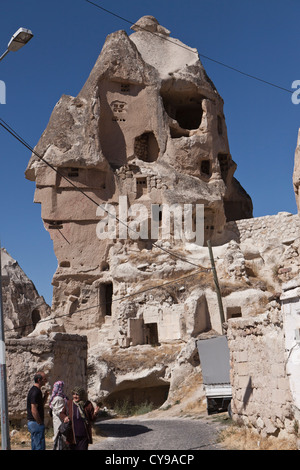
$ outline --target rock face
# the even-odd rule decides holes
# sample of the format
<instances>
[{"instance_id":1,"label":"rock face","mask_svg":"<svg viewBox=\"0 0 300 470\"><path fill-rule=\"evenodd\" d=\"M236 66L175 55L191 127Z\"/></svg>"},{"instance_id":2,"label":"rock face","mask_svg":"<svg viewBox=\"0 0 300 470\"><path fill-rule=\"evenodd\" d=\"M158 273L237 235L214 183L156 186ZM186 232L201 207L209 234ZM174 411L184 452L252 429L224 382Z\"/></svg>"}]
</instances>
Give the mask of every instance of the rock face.
<instances>
[{"instance_id":1,"label":"rock face","mask_svg":"<svg viewBox=\"0 0 300 470\"><path fill-rule=\"evenodd\" d=\"M87 357L87 338L79 335L72 335L56 333L51 333L49 336L41 335L37 338L24 337L16 339L8 339L6 342L6 355L7 371L8 393L9 401L8 406L10 419L19 423L27 424L26 400L27 394L34 382L34 375L39 371L43 371L46 373L48 380L46 387L51 393L53 385L57 380L63 380L65 383L65 392L70 398L72 389L76 385L86 388L87 384L87 375L86 371ZM52 429L52 420L46 408L45 413L45 423Z\"/></svg>"},{"instance_id":2,"label":"rock face","mask_svg":"<svg viewBox=\"0 0 300 470\"><path fill-rule=\"evenodd\" d=\"M38 322L50 314L50 308L46 303L43 297L39 295L34 285L24 272L20 267L16 260L13 259L3 247L1 253L2 277L2 292L3 300L4 322L5 336L26 336L34 330Z\"/></svg>"},{"instance_id":3,"label":"rock face","mask_svg":"<svg viewBox=\"0 0 300 470\"><path fill-rule=\"evenodd\" d=\"M88 387L91 398L102 399L110 406L122 398L135 402L154 401L157 406L164 402L171 405L189 394L203 404L204 393L195 339L203 335L215 335L227 328L231 354L234 417L266 434L292 429L291 398L283 365L286 361L279 299L282 283L298 281L300 261L299 216L285 213L253 219L251 199L234 177L236 166L230 154L222 99L206 73L195 50L176 39L151 16L145 16L136 23L129 37L123 30L109 35L88 79L77 97L63 96L54 108L48 125L36 147L26 170L26 177L36 183L35 202L41 203L43 222L53 241L58 267L53 279L53 300L51 313L46 324L39 324L30 335L33 342L42 334L49 337L56 332L76 333L88 337ZM211 240L220 285L226 324L222 325L208 251L206 241ZM298 138L293 179L298 207L300 145ZM202 243L196 238L199 213L203 231ZM262 371L270 382L261 381ZM186 230L184 214L190 217ZM249 376L254 382L248 386ZM195 382L196 390L189 386Z\"/></svg>"},{"instance_id":4,"label":"rock face","mask_svg":"<svg viewBox=\"0 0 300 470\"><path fill-rule=\"evenodd\" d=\"M298 212L299 214L300 208L300 195L299 191L300 183L300 128L298 134L297 144L295 152L294 166L293 181L294 188Z\"/></svg>"},{"instance_id":5,"label":"rock face","mask_svg":"<svg viewBox=\"0 0 300 470\"><path fill-rule=\"evenodd\" d=\"M67 315L63 323L68 331L81 331L88 334L91 342L112 341L122 346L185 338L208 326L207 305L202 291L187 306L183 303L184 287L175 294L161 294L158 300L142 294L138 301L120 304L117 299L150 282L153 287L164 279L171 279L190 270L192 266L169 254L169 247L179 253L183 251L196 222L195 206L205 207L201 219L205 242L209 239L215 244L223 243L225 222L252 216L252 201L234 177L236 166L230 154L222 99L203 68L196 50L169 36L169 32L150 16L144 16L132 28L134 33L129 36L122 30L108 36L100 55L83 88L77 97L63 96L54 108L48 125L36 147L25 176L36 183L35 202L41 203L43 222L53 241L58 267L53 279L53 312ZM174 225L166 235L164 214L152 217L152 207L190 206L191 228L179 238ZM116 232L105 232L117 220L109 217L115 214L119 223ZM106 228L101 231L104 212L108 219ZM155 221L159 233L149 232ZM98 207L104 204L109 214ZM135 217L138 211L140 216L138 226Z\"/></svg>"}]
</instances>

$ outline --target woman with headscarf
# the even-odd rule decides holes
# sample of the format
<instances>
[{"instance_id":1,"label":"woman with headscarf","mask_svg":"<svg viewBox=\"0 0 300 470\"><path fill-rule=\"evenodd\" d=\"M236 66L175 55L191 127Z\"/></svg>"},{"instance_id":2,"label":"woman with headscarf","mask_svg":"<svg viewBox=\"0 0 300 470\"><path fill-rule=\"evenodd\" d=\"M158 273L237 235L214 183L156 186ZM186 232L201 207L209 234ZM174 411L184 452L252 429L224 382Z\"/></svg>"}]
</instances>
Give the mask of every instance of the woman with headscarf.
<instances>
[{"instance_id":1,"label":"woman with headscarf","mask_svg":"<svg viewBox=\"0 0 300 470\"><path fill-rule=\"evenodd\" d=\"M54 435L53 439L54 443L58 434L58 429L61 423L60 414L67 402L68 398L64 393L64 381L58 381L54 383L51 396L49 403L50 408L52 412L53 426Z\"/></svg>"},{"instance_id":2,"label":"woman with headscarf","mask_svg":"<svg viewBox=\"0 0 300 470\"><path fill-rule=\"evenodd\" d=\"M93 405L88 399L85 390L80 387L75 387L72 391L72 400L68 400L67 404L60 414L60 418L63 422L67 422L71 421L71 428L70 435L67 436L67 441L70 446L70 450L88 450L88 445L92 443L92 424L96 419L99 409L96 405L95 409Z\"/></svg>"}]
</instances>

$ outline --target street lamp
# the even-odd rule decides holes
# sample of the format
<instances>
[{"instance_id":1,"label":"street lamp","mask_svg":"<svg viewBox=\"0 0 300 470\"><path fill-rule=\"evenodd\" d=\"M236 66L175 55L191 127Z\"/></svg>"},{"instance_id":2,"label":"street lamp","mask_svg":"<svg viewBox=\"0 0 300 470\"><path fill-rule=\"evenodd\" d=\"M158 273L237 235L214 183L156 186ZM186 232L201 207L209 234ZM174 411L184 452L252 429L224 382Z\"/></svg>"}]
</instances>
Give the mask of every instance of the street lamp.
<instances>
[{"instance_id":1,"label":"street lamp","mask_svg":"<svg viewBox=\"0 0 300 470\"><path fill-rule=\"evenodd\" d=\"M1 250L1 244L0 247L0 397L1 419L1 438L2 450L10 450L9 424L8 419L7 382L6 366L5 355L5 342L4 327L3 304L2 295ZM26 44L34 36L30 30L23 28L19 28L9 41L6 51L0 56L0 61L11 51L17 51Z\"/></svg>"},{"instance_id":2,"label":"street lamp","mask_svg":"<svg viewBox=\"0 0 300 470\"><path fill-rule=\"evenodd\" d=\"M22 47L29 42L29 41L33 36L32 32L28 29L23 28L19 28L15 33L10 40L8 44L7 49L0 57L0 61L11 51L17 51Z\"/></svg>"}]
</instances>

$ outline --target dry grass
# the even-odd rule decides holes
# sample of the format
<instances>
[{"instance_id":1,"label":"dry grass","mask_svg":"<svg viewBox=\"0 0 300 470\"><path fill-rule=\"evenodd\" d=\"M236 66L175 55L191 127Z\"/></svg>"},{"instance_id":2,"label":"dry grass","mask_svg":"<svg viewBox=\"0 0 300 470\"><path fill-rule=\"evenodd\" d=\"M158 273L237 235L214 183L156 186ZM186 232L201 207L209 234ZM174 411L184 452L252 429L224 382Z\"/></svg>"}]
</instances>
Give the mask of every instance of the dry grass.
<instances>
[{"instance_id":1,"label":"dry grass","mask_svg":"<svg viewBox=\"0 0 300 470\"><path fill-rule=\"evenodd\" d=\"M22 428L16 429L10 429L10 442L11 450L31 450L31 439L29 431L27 429L27 425ZM51 450L53 447L53 429L46 430L45 438L46 440L46 450Z\"/></svg>"},{"instance_id":2,"label":"dry grass","mask_svg":"<svg viewBox=\"0 0 300 470\"><path fill-rule=\"evenodd\" d=\"M23 450L30 449L31 447L31 443L30 434L27 430L23 429L15 431L14 432L10 437L11 450Z\"/></svg>"},{"instance_id":3,"label":"dry grass","mask_svg":"<svg viewBox=\"0 0 300 470\"><path fill-rule=\"evenodd\" d=\"M224 447L231 450L297 450L297 438L292 436L288 439L282 439L272 436L264 438L247 428L241 428L234 425L232 425L227 427L220 433L219 438L222 445Z\"/></svg>"},{"instance_id":4,"label":"dry grass","mask_svg":"<svg viewBox=\"0 0 300 470\"><path fill-rule=\"evenodd\" d=\"M192 390L191 388L186 387L182 387L180 393L186 391L186 395L184 401L180 402L180 411L182 414L192 416L197 415L206 415L207 409L206 399L199 395L199 391Z\"/></svg>"},{"instance_id":5,"label":"dry grass","mask_svg":"<svg viewBox=\"0 0 300 470\"><path fill-rule=\"evenodd\" d=\"M170 392L169 397L167 402L168 404L156 411L159 412L163 412L164 416L168 415L173 416L182 417L193 416L197 417L206 415L206 402L203 385L202 375L198 368L192 373L187 375L187 377L181 383L177 385L176 390Z\"/></svg>"},{"instance_id":6,"label":"dry grass","mask_svg":"<svg viewBox=\"0 0 300 470\"><path fill-rule=\"evenodd\" d=\"M189 272L177 269L170 273L171 272L166 273L167 278L159 277L155 278L154 273L148 278L146 283L148 288L154 289L156 286L159 289L161 289L163 285L165 289L170 288L176 289L184 285L186 289L194 288L196 286L203 288L209 287L213 288L214 284L212 272L202 271L197 273L196 269ZM136 289L137 294L145 292L144 291L143 285L141 282L131 283L131 287ZM153 295L155 295L155 290L154 290Z\"/></svg>"},{"instance_id":7,"label":"dry grass","mask_svg":"<svg viewBox=\"0 0 300 470\"><path fill-rule=\"evenodd\" d=\"M166 345L155 346L145 345L141 347L135 347L128 349L112 348L110 352L104 353L100 358L105 361L112 370L119 373L126 373L133 370L136 371L142 369L154 367L157 364L162 364L167 365L174 362L183 345L175 343Z\"/></svg>"}]
</instances>

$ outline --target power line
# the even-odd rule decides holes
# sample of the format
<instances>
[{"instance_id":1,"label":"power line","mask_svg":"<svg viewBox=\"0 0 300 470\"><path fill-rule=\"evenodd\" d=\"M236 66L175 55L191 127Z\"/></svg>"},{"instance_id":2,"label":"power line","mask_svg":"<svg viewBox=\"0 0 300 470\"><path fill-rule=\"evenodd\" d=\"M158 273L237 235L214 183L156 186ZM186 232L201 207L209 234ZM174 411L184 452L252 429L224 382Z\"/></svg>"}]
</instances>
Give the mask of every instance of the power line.
<instances>
[{"instance_id":1,"label":"power line","mask_svg":"<svg viewBox=\"0 0 300 470\"><path fill-rule=\"evenodd\" d=\"M146 29L140 26L139 27L140 29L148 32L156 36L177 46L187 50L221 66L245 76L265 84L287 92L291 94L293 93L293 91L281 86L256 76L245 72L239 69L212 58L197 51L197 52L191 48L183 44L179 44L168 37ZM131 25L135 25L136 21L133 22L109 10L102 7L96 3L89 0L84 0L88 3L117 18L130 24Z\"/></svg>"},{"instance_id":2,"label":"power line","mask_svg":"<svg viewBox=\"0 0 300 470\"><path fill-rule=\"evenodd\" d=\"M41 156L7 123L0 117L0 126L8 132L17 140L35 155L48 166L54 171L62 178L64 179L77 190L98 207L99 207L98 202L94 200L91 196L87 195L82 189L74 184L72 180L67 177L51 164L48 162ZM176 254L171 252L154 242L152 242L152 245L171 256L198 268L199 266L191 261ZM102 204L102 208L107 214L115 219L129 230L137 234L137 232L126 224L125 222L121 220L114 214L111 214Z\"/></svg>"},{"instance_id":3,"label":"power line","mask_svg":"<svg viewBox=\"0 0 300 470\"><path fill-rule=\"evenodd\" d=\"M87 0L85 0L86 2L91 4L104 11L132 25L135 23L117 14L110 11L111 10L106 9L95 3L91 1Z\"/></svg>"},{"instance_id":4,"label":"power line","mask_svg":"<svg viewBox=\"0 0 300 470\"><path fill-rule=\"evenodd\" d=\"M197 275L203 273L207 273L211 272L211 268L207 268L199 270L184 276L182 276L174 280L165 282L165 283L143 289L137 292L125 295L125 296L111 300L111 302L101 302L95 305L76 310L75 314L81 313L94 308L98 308L102 306L107 305L114 302L119 302L145 293L154 290L163 288L167 286L181 282L186 279ZM39 320L39 324L59 318L68 317L72 316L72 314L68 313L66 314L58 315L43 319ZM6 329L5 332L14 331L19 329L23 329L34 325L33 323L30 323L19 326L14 326L16 327Z\"/></svg>"},{"instance_id":5,"label":"power line","mask_svg":"<svg viewBox=\"0 0 300 470\"><path fill-rule=\"evenodd\" d=\"M199 53L200 56L217 64L227 68L238 73L247 77L261 82L268 85L282 90L290 93L292 95L293 91L289 89L283 87L258 77L242 71L217 60L211 58L203 54Z\"/></svg>"}]
</instances>

